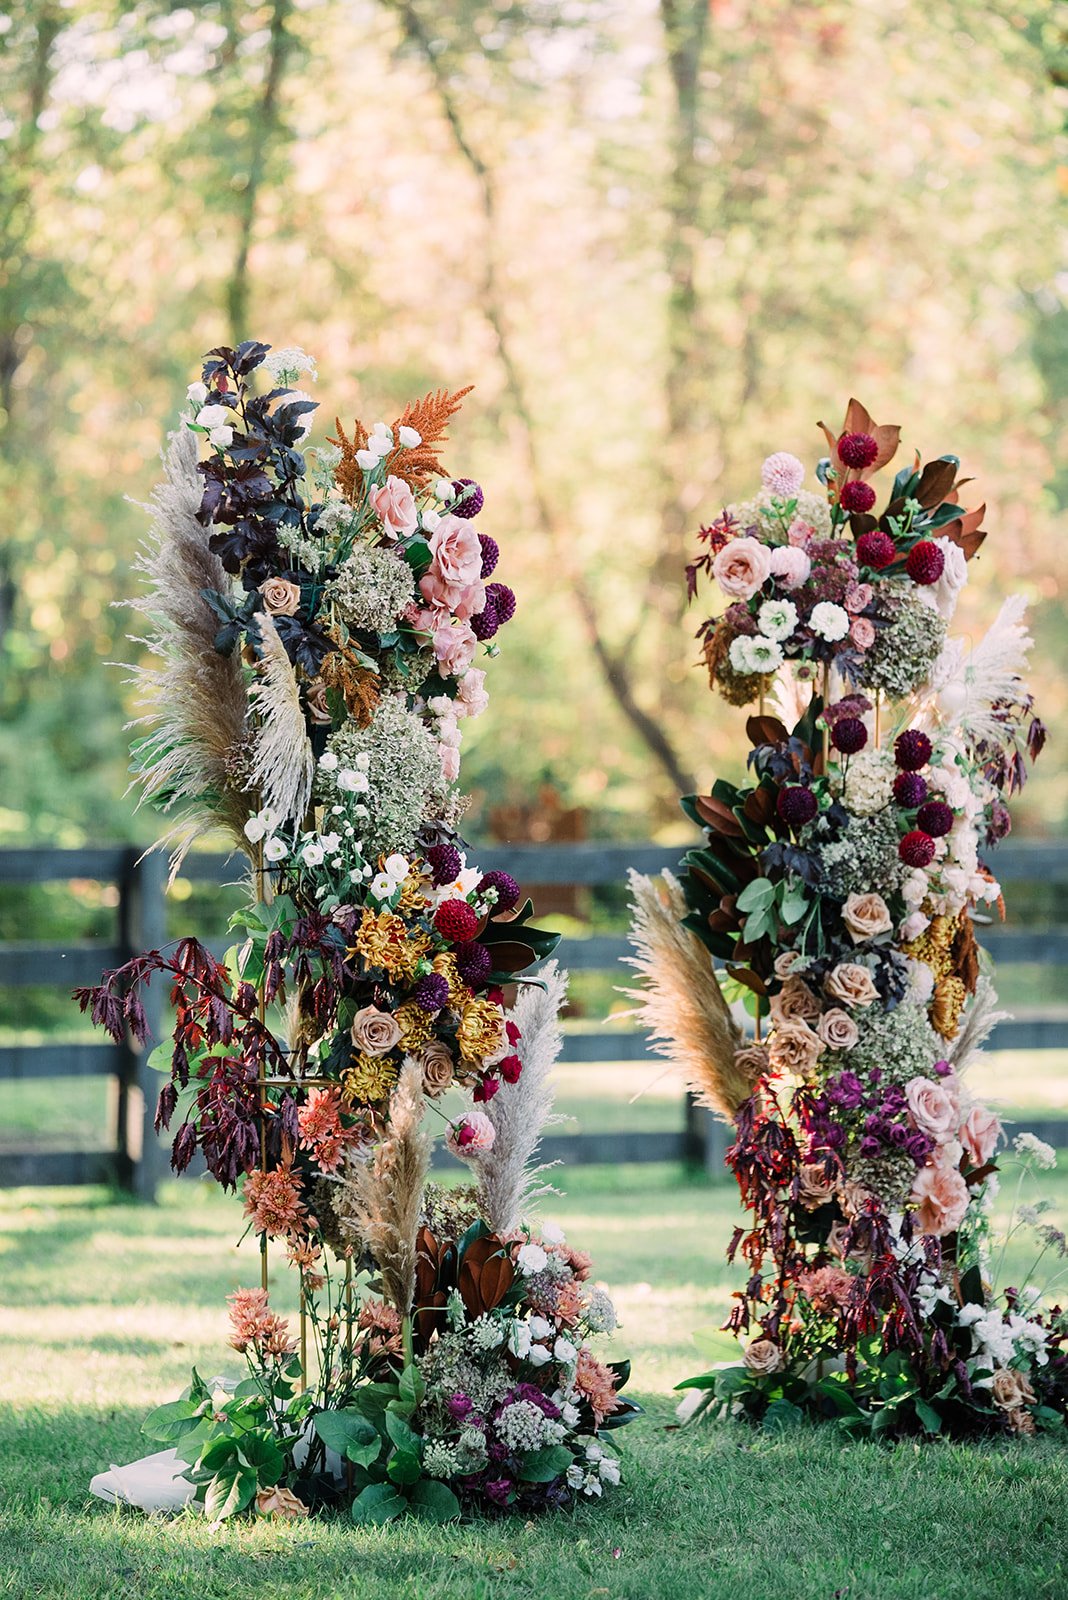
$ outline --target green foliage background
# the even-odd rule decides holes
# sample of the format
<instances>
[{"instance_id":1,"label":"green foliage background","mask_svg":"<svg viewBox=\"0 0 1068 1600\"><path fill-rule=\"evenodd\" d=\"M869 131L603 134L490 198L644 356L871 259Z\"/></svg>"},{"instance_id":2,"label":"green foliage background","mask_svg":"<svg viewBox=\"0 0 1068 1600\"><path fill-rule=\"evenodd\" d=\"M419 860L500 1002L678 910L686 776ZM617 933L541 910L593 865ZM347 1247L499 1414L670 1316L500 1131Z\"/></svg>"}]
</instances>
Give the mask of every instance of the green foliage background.
<instances>
[{"instance_id":1,"label":"green foliage background","mask_svg":"<svg viewBox=\"0 0 1068 1600\"><path fill-rule=\"evenodd\" d=\"M1011 0L565 0L275 0L270 4L14 0L0 21L0 839L67 843L150 833L124 796L127 688L107 662L128 658L130 617L112 606L137 588L130 570L160 444L204 349L234 334L303 345L319 357L323 419L392 416L413 392L474 381L451 459L488 491L482 526L499 538L521 608L494 669L492 710L468 736L465 775L476 802L526 799L548 781L603 834L671 834L680 781L738 774L737 713L713 703L693 665L695 616L684 616L682 566L698 522L753 485L762 455L779 447L817 458L816 418L836 422L851 391L926 455L957 450L990 506L990 537L960 619L978 628L1010 586L1035 601L1042 704L1055 736L1017 825L1046 832L1064 825L1065 554L1068 279L1064 251L1066 5Z\"/></svg>"}]
</instances>

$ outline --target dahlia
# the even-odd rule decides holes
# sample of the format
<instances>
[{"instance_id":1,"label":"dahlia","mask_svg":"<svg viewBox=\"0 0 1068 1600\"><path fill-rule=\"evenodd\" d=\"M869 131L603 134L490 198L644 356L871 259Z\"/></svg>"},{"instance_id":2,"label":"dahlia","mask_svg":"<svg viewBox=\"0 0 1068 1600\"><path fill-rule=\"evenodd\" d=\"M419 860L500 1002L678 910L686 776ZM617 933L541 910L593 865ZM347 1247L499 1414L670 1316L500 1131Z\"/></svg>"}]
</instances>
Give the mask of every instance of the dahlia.
<instances>
[{"instance_id":1,"label":"dahlia","mask_svg":"<svg viewBox=\"0 0 1068 1600\"><path fill-rule=\"evenodd\" d=\"M840 494L840 502L842 509L848 512L861 514L869 512L876 502L876 492L868 483L861 481L850 481L843 485Z\"/></svg>"},{"instance_id":2,"label":"dahlia","mask_svg":"<svg viewBox=\"0 0 1068 1600\"><path fill-rule=\"evenodd\" d=\"M284 1164L270 1171L254 1170L246 1176L243 1194L245 1215L251 1219L254 1231L275 1238L302 1231L307 1213L302 1198L302 1186L300 1176L288 1165Z\"/></svg>"},{"instance_id":3,"label":"dahlia","mask_svg":"<svg viewBox=\"0 0 1068 1600\"><path fill-rule=\"evenodd\" d=\"M840 436L837 445L837 453L840 461L850 470L865 470L873 464L878 455L878 443L872 435L865 433L846 433Z\"/></svg>"},{"instance_id":4,"label":"dahlia","mask_svg":"<svg viewBox=\"0 0 1068 1600\"><path fill-rule=\"evenodd\" d=\"M762 485L771 495L786 499L794 498L803 483L805 472L802 462L789 452L779 451L768 456L762 465L761 474Z\"/></svg>"},{"instance_id":5,"label":"dahlia","mask_svg":"<svg viewBox=\"0 0 1068 1600\"><path fill-rule=\"evenodd\" d=\"M877 570L881 570L891 565L897 557L897 550L893 539L886 533L880 530L872 530L861 535L856 542L856 550L857 558L861 565Z\"/></svg>"},{"instance_id":6,"label":"dahlia","mask_svg":"<svg viewBox=\"0 0 1068 1600\"><path fill-rule=\"evenodd\" d=\"M900 734L895 742L894 749L895 759L899 768L909 772L915 772L928 764L932 753L932 743L927 734L917 729L909 729Z\"/></svg>"}]
</instances>

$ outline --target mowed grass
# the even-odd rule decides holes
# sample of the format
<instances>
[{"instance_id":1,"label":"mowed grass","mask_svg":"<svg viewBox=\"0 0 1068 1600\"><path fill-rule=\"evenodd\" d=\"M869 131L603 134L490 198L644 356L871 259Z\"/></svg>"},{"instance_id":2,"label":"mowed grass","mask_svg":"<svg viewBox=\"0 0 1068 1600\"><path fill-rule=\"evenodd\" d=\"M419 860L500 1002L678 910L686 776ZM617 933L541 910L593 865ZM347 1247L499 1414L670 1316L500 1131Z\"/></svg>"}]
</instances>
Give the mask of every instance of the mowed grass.
<instances>
[{"instance_id":1,"label":"mowed grass","mask_svg":"<svg viewBox=\"0 0 1068 1600\"><path fill-rule=\"evenodd\" d=\"M358 1531L340 1519L301 1525L242 1524L215 1531L193 1516L164 1521L108 1508L86 1493L92 1472L146 1452L138 1427L146 1409L177 1392L194 1361L206 1375L235 1368L225 1344L225 1294L257 1278L254 1246L235 1249L239 1207L205 1183L169 1184L158 1208L139 1208L102 1192L11 1193L0 1203L0 1596L61 1600L242 1600L251 1595L299 1600L491 1600L537 1596L547 1600L679 1600L747 1594L757 1600L979 1600L1068 1594L1068 1448L1048 1443L975 1447L851 1444L816 1428L771 1438L719 1423L679 1433L673 1426L673 1383L707 1364L690 1335L721 1323L738 1276L722 1259L736 1212L733 1191L666 1167L568 1173L568 1195L547 1205L615 1292L623 1324L614 1346L635 1360L633 1391L649 1407L646 1417L618 1437L625 1454L625 1484L603 1503L531 1523L507 1521L439 1529L412 1524ZM1062 1218L1068 1210L1068 1183L1054 1173L1049 1188ZM1010 1258L1010 1273L1027 1273L1023 1251ZM279 1273L279 1300L290 1287Z\"/></svg>"}]
</instances>

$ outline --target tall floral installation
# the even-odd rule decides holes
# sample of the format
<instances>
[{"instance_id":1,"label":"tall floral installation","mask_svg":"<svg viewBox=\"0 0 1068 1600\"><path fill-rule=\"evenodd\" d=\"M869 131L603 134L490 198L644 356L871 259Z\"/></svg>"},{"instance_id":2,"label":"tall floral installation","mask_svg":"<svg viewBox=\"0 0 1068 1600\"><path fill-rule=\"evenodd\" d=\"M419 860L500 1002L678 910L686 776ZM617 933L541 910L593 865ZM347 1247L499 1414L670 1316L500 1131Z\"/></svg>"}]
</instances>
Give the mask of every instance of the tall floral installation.
<instances>
[{"instance_id":1,"label":"tall floral installation","mask_svg":"<svg viewBox=\"0 0 1068 1600\"><path fill-rule=\"evenodd\" d=\"M1002 1013L974 929L1002 900L985 853L1009 832L1008 802L1046 737L1023 677L1029 645L1020 598L1007 599L990 631L970 646L947 631L981 541L984 509L963 510L957 457L911 462L896 473L882 509L872 477L896 455L900 436L852 401L809 490L802 462L782 451L764 461L760 491L701 530L702 551L687 573L691 595L710 576L727 604L699 633L711 683L733 706L755 705L747 720L749 783L720 782L682 805L706 839L661 886L633 875L635 965L644 982L634 995L660 1050L680 1063L694 1089L737 1129L727 1156L748 1215L729 1246L747 1272L726 1326L743 1342L739 1359L688 1381L682 1414L723 1413L781 1425L808 1414L856 1432L967 1435L1060 1427L1068 1410L1068 1316L1043 1302L1031 1270L1020 1286L998 1286L1005 1241L995 1248L990 1221L1004 1136L998 1117L969 1092L967 1070ZM1034 1234L1036 1263L1064 1258L1066 1240L1020 1190L1009 1229ZM1054 1154L1031 1135L1018 1135L1008 1154L1024 1181ZM747 1010L755 1025L750 1035L734 1019Z\"/></svg>"},{"instance_id":2,"label":"tall floral installation","mask_svg":"<svg viewBox=\"0 0 1068 1600\"><path fill-rule=\"evenodd\" d=\"M333 441L306 449L316 402L293 384L315 368L304 352L251 342L210 352L168 449L141 564L154 664L138 671L145 706L132 761L144 795L167 814L174 869L197 836L222 829L250 857L250 904L231 921L239 939L221 962L194 938L141 955L77 996L114 1038L146 1036L141 990L157 976L170 987L174 1034L151 1058L165 1074L156 1126L173 1129L173 1169L181 1174L197 1153L223 1188L237 1190L260 1247L260 1284L230 1296L231 1343L247 1366L236 1384L194 1376L187 1394L147 1419L148 1436L175 1449L188 1492L215 1521L240 1513L294 1517L346 1503L357 1522L538 1510L599 1496L621 1476L604 1436L638 1410L619 1396L628 1366L598 1360L589 1341L616 1326L611 1299L590 1281L591 1262L551 1226L523 1220L527 1206L546 1192L536 1154L549 1113L566 979L551 962L523 977L556 947L507 873L479 870L457 832L464 805L457 788L461 726L488 704L477 651L493 656L516 600L496 575L498 544L475 526L484 498L478 483L446 475L439 456L464 392L428 394L389 425L337 427ZM299 1278L299 1328L271 1307L268 1254L282 1255ZM434 1132L471 1173L462 1188L428 1182Z\"/></svg>"}]
</instances>

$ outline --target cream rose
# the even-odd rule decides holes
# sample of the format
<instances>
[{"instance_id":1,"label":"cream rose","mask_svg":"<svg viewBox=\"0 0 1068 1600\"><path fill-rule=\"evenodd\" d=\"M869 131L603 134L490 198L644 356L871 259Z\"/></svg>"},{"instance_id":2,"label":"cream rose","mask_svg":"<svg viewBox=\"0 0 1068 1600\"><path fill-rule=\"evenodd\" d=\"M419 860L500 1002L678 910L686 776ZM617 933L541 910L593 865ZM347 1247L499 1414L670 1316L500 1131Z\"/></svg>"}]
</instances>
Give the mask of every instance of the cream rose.
<instances>
[{"instance_id":1,"label":"cream rose","mask_svg":"<svg viewBox=\"0 0 1068 1600\"><path fill-rule=\"evenodd\" d=\"M279 1517L286 1520L297 1520L310 1516L310 1510L293 1492L282 1486L278 1485L258 1491L255 1502L257 1514L262 1517Z\"/></svg>"},{"instance_id":2,"label":"cream rose","mask_svg":"<svg viewBox=\"0 0 1068 1600\"><path fill-rule=\"evenodd\" d=\"M986 1165L993 1155L1002 1133L1002 1126L999 1119L993 1111L981 1105L975 1105L969 1111L959 1131L959 1137L970 1160L976 1168Z\"/></svg>"},{"instance_id":3,"label":"cream rose","mask_svg":"<svg viewBox=\"0 0 1068 1600\"><path fill-rule=\"evenodd\" d=\"M878 992L873 978L868 968L857 963L842 963L831 971L825 982L825 992L832 998L852 1007L866 1007L878 999Z\"/></svg>"},{"instance_id":4,"label":"cream rose","mask_svg":"<svg viewBox=\"0 0 1068 1600\"><path fill-rule=\"evenodd\" d=\"M856 1024L846 1011L839 1008L832 1008L823 1014L819 1021L817 1030L821 1039L830 1049L842 1051L852 1049L858 1041L859 1032Z\"/></svg>"},{"instance_id":5,"label":"cream rose","mask_svg":"<svg viewBox=\"0 0 1068 1600\"><path fill-rule=\"evenodd\" d=\"M730 541L717 555L713 563L713 574L724 593L733 599L748 600L764 585L771 573L770 554L767 547L752 537L746 536Z\"/></svg>"},{"instance_id":6,"label":"cream rose","mask_svg":"<svg viewBox=\"0 0 1068 1600\"><path fill-rule=\"evenodd\" d=\"M300 586L288 580L275 577L266 580L258 587L267 611L272 615L295 615L300 606L301 598Z\"/></svg>"},{"instance_id":7,"label":"cream rose","mask_svg":"<svg viewBox=\"0 0 1068 1600\"><path fill-rule=\"evenodd\" d=\"M777 1072L804 1076L813 1069L824 1047L819 1035L803 1021L786 1022L775 1030L769 1045L769 1057L772 1068Z\"/></svg>"},{"instance_id":8,"label":"cream rose","mask_svg":"<svg viewBox=\"0 0 1068 1600\"><path fill-rule=\"evenodd\" d=\"M312 722L317 725L326 726L330 725L332 720L327 698L327 687L321 680L315 680L308 688L306 692L306 701L309 714Z\"/></svg>"},{"instance_id":9,"label":"cream rose","mask_svg":"<svg viewBox=\"0 0 1068 1600\"><path fill-rule=\"evenodd\" d=\"M939 1238L955 1231L963 1220L969 1201L969 1190L960 1172L953 1167L937 1165L924 1167L918 1174L911 1195L915 1208L917 1225L922 1233Z\"/></svg>"},{"instance_id":10,"label":"cream rose","mask_svg":"<svg viewBox=\"0 0 1068 1600\"><path fill-rule=\"evenodd\" d=\"M743 1363L751 1371L759 1375L770 1375L782 1369L783 1357L781 1349L775 1341L764 1337L753 1339L743 1350Z\"/></svg>"},{"instance_id":11,"label":"cream rose","mask_svg":"<svg viewBox=\"0 0 1068 1600\"><path fill-rule=\"evenodd\" d=\"M418 1059L423 1075L423 1093L433 1099L438 1098L450 1088L454 1080L454 1063L452 1055L444 1041L435 1038L430 1040L421 1051Z\"/></svg>"},{"instance_id":12,"label":"cream rose","mask_svg":"<svg viewBox=\"0 0 1068 1600\"><path fill-rule=\"evenodd\" d=\"M770 1005L770 1014L773 1024L777 1027L792 1021L813 1022L820 1014L820 1003L817 997L800 976L791 976L786 979L780 992L771 998Z\"/></svg>"},{"instance_id":13,"label":"cream rose","mask_svg":"<svg viewBox=\"0 0 1068 1600\"><path fill-rule=\"evenodd\" d=\"M370 1004L357 1013L353 1020L351 1034L353 1045L361 1053L376 1057L386 1055L400 1042L402 1035L401 1030L392 1014L380 1010Z\"/></svg>"},{"instance_id":14,"label":"cream rose","mask_svg":"<svg viewBox=\"0 0 1068 1600\"><path fill-rule=\"evenodd\" d=\"M794 949L787 949L779 953L774 959L774 975L781 980L785 980L803 960L802 953Z\"/></svg>"},{"instance_id":15,"label":"cream rose","mask_svg":"<svg viewBox=\"0 0 1068 1600\"><path fill-rule=\"evenodd\" d=\"M892 930L893 924L889 911L883 897L876 892L854 893L849 895L844 905L842 915L846 926L855 943L860 943Z\"/></svg>"},{"instance_id":16,"label":"cream rose","mask_svg":"<svg viewBox=\"0 0 1068 1600\"><path fill-rule=\"evenodd\" d=\"M915 1127L940 1144L944 1144L955 1137L959 1121L959 1103L956 1096L941 1083L919 1076L906 1083L905 1093L911 1118Z\"/></svg>"},{"instance_id":17,"label":"cream rose","mask_svg":"<svg viewBox=\"0 0 1068 1600\"><path fill-rule=\"evenodd\" d=\"M1036 1397L1029 1381L1024 1374L1010 1368L1000 1368L994 1372L991 1388L991 1397L995 1405L1004 1411L1013 1411L1035 1403Z\"/></svg>"}]
</instances>

